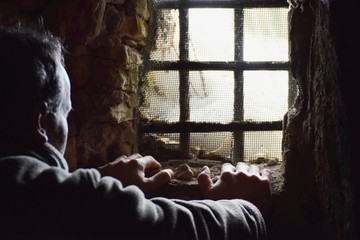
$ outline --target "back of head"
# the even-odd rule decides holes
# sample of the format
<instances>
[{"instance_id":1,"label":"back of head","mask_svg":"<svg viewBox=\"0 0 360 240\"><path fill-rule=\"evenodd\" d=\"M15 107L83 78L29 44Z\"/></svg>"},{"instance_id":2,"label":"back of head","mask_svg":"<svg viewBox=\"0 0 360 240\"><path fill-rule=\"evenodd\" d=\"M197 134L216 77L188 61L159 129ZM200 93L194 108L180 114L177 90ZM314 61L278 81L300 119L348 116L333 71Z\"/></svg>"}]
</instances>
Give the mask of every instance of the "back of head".
<instances>
[{"instance_id":1,"label":"back of head","mask_svg":"<svg viewBox=\"0 0 360 240\"><path fill-rule=\"evenodd\" d=\"M57 69L62 62L62 46L59 40L47 32L41 33L36 32L19 27L10 28L0 27L0 135L5 133L6 135L25 136L31 134L32 128L32 114L34 109L39 101L45 101L50 105L57 106L59 96L60 88L59 82L57 76Z\"/></svg>"}]
</instances>

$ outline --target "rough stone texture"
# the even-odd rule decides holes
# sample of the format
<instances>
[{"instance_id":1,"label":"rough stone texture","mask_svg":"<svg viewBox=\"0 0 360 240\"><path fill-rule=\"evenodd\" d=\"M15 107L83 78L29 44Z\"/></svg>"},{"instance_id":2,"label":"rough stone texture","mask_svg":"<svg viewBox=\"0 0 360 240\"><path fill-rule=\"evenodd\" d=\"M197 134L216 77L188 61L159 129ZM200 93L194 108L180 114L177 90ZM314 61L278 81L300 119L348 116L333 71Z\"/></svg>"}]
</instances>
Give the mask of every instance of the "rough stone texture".
<instances>
[{"instance_id":1,"label":"rough stone texture","mask_svg":"<svg viewBox=\"0 0 360 240\"><path fill-rule=\"evenodd\" d=\"M284 159L286 163L284 192L275 199L270 224L271 239L358 239L358 203L355 201L359 194L351 175L356 171L350 146L354 144L349 131L349 124L354 114L351 110L353 103L345 98L353 93L348 76L356 76L355 68L349 70L348 65L353 66L354 53L356 48L354 33L346 26L358 21L359 17L354 14L353 10L356 4L352 1L353 5L339 1L290 1L294 4L291 13L291 23L290 39L292 47L291 51L292 73L299 88L299 94L293 108L288 113L288 124L284 133ZM335 15L346 16L346 20L339 17L335 20Z\"/></svg>"},{"instance_id":2,"label":"rough stone texture","mask_svg":"<svg viewBox=\"0 0 360 240\"><path fill-rule=\"evenodd\" d=\"M106 4L106 0L66 0L62 2L62 7L60 8L59 15L60 16L59 23L60 34L67 42L72 44L76 43L81 44L86 44L91 41L100 34L101 29L103 22L104 15Z\"/></svg>"},{"instance_id":3,"label":"rough stone texture","mask_svg":"<svg viewBox=\"0 0 360 240\"><path fill-rule=\"evenodd\" d=\"M66 156L69 161L70 169L73 170L80 166L87 167L100 165L113 160L120 155L128 155L137 151L136 114L139 102L138 91L140 68L142 61L141 51L147 34L147 20L149 15L146 0L68 0L64 1L19 0L15 1L0 1L0 23L4 25L14 25L19 24L36 29L46 28L56 35L62 38L67 51L65 59L72 86L72 98L74 111L69 118L69 137Z\"/></svg>"},{"instance_id":4,"label":"rough stone texture","mask_svg":"<svg viewBox=\"0 0 360 240\"><path fill-rule=\"evenodd\" d=\"M138 16L134 6L126 1L112 2L108 4L104 1L95 4L89 3L88 13L98 20L89 31L90 35L82 40L83 44L78 44L82 41L69 41L69 47L73 53L68 55L69 71L73 84L74 123L76 131L76 154L67 151L69 159L76 159L78 166L97 166L113 160L120 155L128 155L137 151L136 114L139 101L138 95L139 71L141 63L140 51L144 40L142 28L147 26L137 21ZM135 25L141 28L134 28L131 32L123 30ZM130 38L132 44L127 45ZM131 15L127 13L132 12L136 15ZM72 149L69 145L67 149Z\"/></svg>"}]
</instances>

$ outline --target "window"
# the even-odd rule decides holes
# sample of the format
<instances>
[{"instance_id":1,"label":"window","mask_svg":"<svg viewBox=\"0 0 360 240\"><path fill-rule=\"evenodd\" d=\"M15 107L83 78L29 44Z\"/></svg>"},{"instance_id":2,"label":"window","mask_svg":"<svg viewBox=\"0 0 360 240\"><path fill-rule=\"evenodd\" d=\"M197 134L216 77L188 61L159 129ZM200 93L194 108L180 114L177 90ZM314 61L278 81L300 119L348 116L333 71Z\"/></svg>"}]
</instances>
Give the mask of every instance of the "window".
<instances>
[{"instance_id":1,"label":"window","mask_svg":"<svg viewBox=\"0 0 360 240\"><path fill-rule=\"evenodd\" d=\"M291 84L289 72L288 17L288 5L286 1L268 0L222 0L218 1L194 0L158 0L153 3L153 15L150 27L150 35L144 57L142 92L141 118L139 129L143 137L154 136L163 143L164 148L171 150L179 150L187 156L199 159L217 159L234 162L255 160L259 158L276 158L281 160L282 121L294 97L294 88Z\"/></svg>"}]
</instances>

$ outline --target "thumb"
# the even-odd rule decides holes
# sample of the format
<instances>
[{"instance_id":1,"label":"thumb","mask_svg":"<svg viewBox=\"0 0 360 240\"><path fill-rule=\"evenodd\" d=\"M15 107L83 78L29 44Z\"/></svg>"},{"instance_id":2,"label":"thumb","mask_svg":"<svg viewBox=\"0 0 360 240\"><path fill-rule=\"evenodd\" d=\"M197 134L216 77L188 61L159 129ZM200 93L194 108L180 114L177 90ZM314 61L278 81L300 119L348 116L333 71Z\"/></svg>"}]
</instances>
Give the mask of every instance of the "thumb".
<instances>
[{"instance_id":1,"label":"thumb","mask_svg":"<svg viewBox=\"0 0 360 240\"><path fill-rule=\"evenodd\" d=\"M197 179L198 179L198 183L200 190L203 195L207 193L209 189L213 186L213 183L211 179L210 170L207 166L204 166L202 170L198 176Z\"/></svg>"}]
</instances>

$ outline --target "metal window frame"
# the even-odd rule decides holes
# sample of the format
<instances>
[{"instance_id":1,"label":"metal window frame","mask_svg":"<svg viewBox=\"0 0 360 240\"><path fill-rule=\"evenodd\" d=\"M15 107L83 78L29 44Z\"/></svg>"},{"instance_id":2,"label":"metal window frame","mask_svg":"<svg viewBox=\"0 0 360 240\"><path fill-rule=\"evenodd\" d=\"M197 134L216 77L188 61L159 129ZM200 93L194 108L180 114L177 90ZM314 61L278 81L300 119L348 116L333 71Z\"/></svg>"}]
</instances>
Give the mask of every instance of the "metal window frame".
<instances>
[{"instance_id":1,"label":"metal window frame","mask_svg":"<svg viewBox=\"0 0 360 240\"><path fill-rule=\"evenodd\" d=\"M179 15L180 34L179 49L180 55L178 61L153 61L149 59L151 63L147 71L162 70L175 70L179 71L180 84L179 88L180 96L180 117L179 122L172 123L162 122L140 122L139 127L139 133L180 133L180 149L185 153L189 153L190 149L190 133L201 132L220 132L224 131L233 132L234 136L233 156L232 161L236 162L243 161L244 147L244 140L243 133L246 131L274 131L283 129L283 121L252 122L244 121L243 98L243 72L247 70L283 70L289 72L289 107L292 105L294 96L292 82L290 76L290 62L286 61L268 62L270 61L256 62L247 62L243 60L243 21L234 21L235 40L234 43L235 52L234 61L230 62L198 61L190 61L188 46L189 39L187 34L189 26L188 11L189 8L233 8L235 11L234 19L243 19L243 8L265 8L288 7L287 1L273 0L158 0L153 2L155 10L167 9L179 9ZM219 123L208 123L190 122L189 91L189 71L194 70L226 70L233 71L235 84L234 91L234 117L232 122L227 124Z\"/></svg>"}]
</instances>

